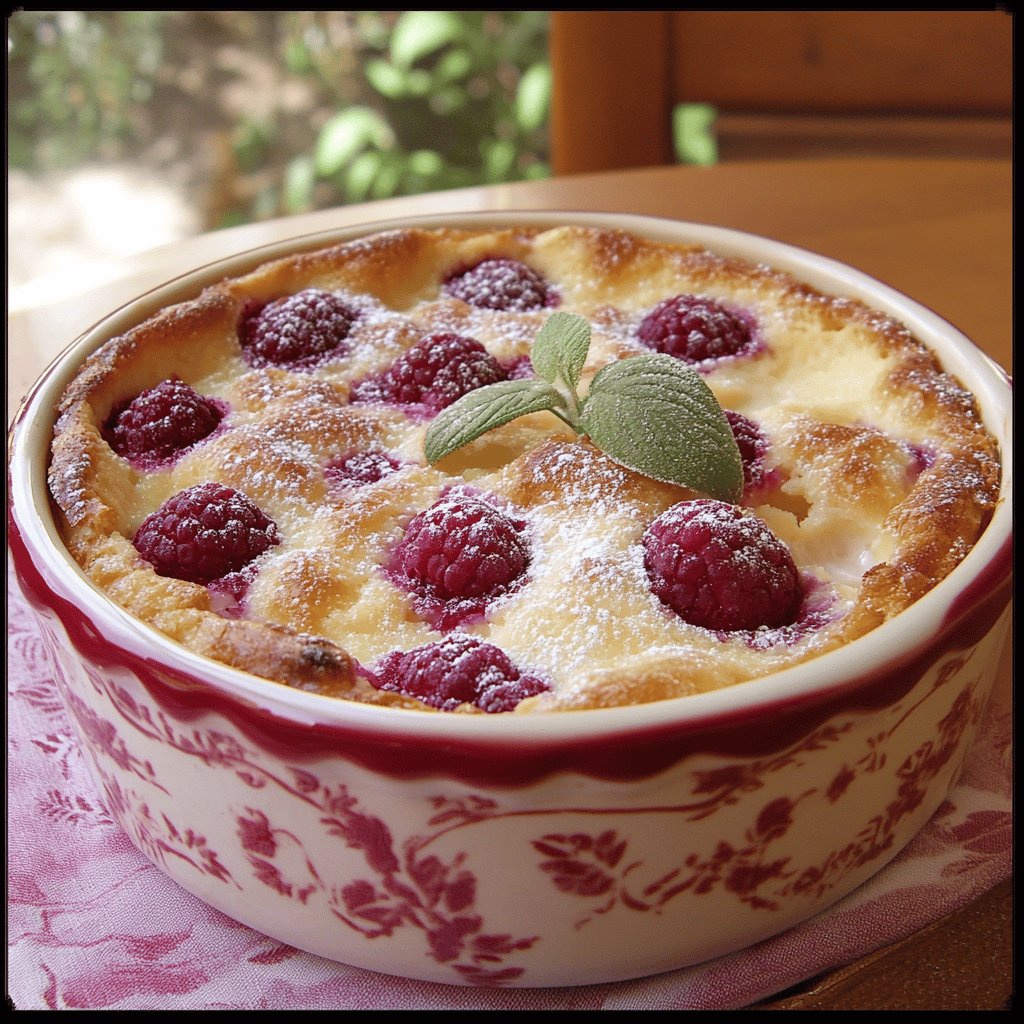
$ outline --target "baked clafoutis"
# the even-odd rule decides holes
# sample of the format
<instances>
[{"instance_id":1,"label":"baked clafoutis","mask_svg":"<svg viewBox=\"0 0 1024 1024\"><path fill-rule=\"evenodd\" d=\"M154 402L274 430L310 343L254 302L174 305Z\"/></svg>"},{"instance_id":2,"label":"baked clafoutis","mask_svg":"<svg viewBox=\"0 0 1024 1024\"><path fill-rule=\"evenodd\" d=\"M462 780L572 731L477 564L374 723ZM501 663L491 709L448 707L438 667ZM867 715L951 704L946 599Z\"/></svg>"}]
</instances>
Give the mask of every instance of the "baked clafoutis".
<instances>
[{"instance_id":1,"label":"baked clafoutis","mask_svg":"<svg viewBox=\"0 0 1024 1024\"><path fill-rule=\"evenodd\" d=\"M192 651L272 681L334 698L436 713L541 713L648 703L749 682L852 642L904 610L948 575L984 531L999 494L1000 454L970 395L902 324L854 299L823 294L780 269L612 229L568 226L482 229L401 228L268 262L162 311L105 344L83 366L63 394L48 476L63 539L93 584L130 613Z\"/></svg>"}]
</instances>

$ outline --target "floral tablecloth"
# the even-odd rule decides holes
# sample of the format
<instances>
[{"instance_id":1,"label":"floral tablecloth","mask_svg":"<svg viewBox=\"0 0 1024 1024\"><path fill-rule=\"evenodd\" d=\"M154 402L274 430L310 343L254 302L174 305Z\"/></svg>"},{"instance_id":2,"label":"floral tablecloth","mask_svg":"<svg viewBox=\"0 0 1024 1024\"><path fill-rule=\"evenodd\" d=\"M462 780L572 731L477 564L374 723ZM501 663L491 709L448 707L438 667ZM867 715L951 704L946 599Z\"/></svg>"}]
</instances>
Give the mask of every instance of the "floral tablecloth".
<instances>
[{"instance_id":1,"label":"floral tablecloth","mask_svg":"<svg viewBox=\"0 0 1024 1024\"><path fill-rule=\"evenodd\" d=\"M17 1009L181 1009L723 1009L743 1007L906 936L960 908L1011 874L1011 694L999 692L989 705L980 736L955 789L916 839L878 875L825 913L771 940L698 966L635 981L575 988L533 989L475 989L406 980L333 963L282 944L233 921L182 890L141 855L106 810L88 774L55 685L33 618L8 567L8 997Z\"/></svg>"}]
</instances>

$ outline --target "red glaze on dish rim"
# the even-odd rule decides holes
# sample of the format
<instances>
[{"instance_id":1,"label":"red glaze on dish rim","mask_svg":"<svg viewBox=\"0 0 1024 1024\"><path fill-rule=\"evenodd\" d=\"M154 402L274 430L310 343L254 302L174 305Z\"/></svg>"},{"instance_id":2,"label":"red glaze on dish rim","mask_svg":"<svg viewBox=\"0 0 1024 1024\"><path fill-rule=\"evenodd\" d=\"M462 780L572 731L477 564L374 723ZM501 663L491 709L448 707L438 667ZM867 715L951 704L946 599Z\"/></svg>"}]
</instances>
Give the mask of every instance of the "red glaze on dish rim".
<instances>
[{"instance_id":1,"label":"red glaze on dish rim","mask_svg":"<svg viewBox=\"0 0 1024 1024\"><path fill-rule=\"evenodd\" d=\"M185 723L212 711L222 715L259 747L296 762L337 756L391 778L452 777L472 785L523 786L564 770L611 781L649 777L697 753L755 755L785 749L839 712L889 707L901 699L941 657L974 646L997 625L1010 600L1012 571L1011 442L1012 415L1009 377L958 331L929 310L874 279L831 260L788 245L726 229L638 216L526 212L506 215L478 214L368 224L340 232L323 232L269 246L201 268L139 298L92 327L49 367L19 410L9 437L9 547L22 589L38 614L57 616L81 658L92 664L130 669L168 716ZM619 228L659 239L699 243L714 251L776 266L825 291L858 298L904 322L979 399L987 428L1000 440L1003 464L1002 498L987 529L960 566L911 608L842 649L770 676L707 693L644 705L535 715L457 716L375 707L296 691L192 654L121 610L92 585L63 548L50 513L46 484L46 460L57 398L83 358L107 339L166 305L197 294L206 283L237 274L278 256L402 226L507 226L526 223L545 227L569 223Z\"/></svg>"}]
</instances>

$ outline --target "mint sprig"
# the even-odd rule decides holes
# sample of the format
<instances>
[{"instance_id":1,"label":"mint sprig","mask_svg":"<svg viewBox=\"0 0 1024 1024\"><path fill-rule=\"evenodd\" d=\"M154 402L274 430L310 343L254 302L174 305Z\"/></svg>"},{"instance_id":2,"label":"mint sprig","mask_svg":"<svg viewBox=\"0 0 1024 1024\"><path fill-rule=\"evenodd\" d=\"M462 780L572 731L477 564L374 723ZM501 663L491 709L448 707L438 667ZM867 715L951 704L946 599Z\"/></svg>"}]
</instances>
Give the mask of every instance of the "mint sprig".
<instances>
[{"instance_id":1,"label":"mint sprig","mask_svg":"<svg viewBox=\"0 0 1024 1024\"><path fill-rule=\"evenodd\" d=\"M548 318L534 342L530 363L540 379L503 381L471 391L437 415L425 437L425 455L432 465L492 429L524 415L549 410L623 466L660 481L684 486L724 501L738 502L744 485L740 452L726 416L710 388L697 372L669 355L655 354L630 357L607 364L594 377L585 396L579 395L579 386L590 343L590 324L584 317L558 311Z\"/></svg>"},{"instance_id":2,"label":"mint sprig","mask_svg":"<svg viewBox=\"0 0 1024 1024\"><path fill-rule=\"evenodd\" d=\"M435 418L427 432L425 440L425 455L432 465L454 451L487 432L521 416L540 411L567 412L565 398L546 382L534 380L512 380L486 385L471 391L445 409Z\"/></svg>"},{"instance_id":3,"label":"mint sprig","mask_svg":"<svg viewBox=\"0 0 1024 1024\"><path fill-rule=\"evenodd\" d=\"M562 384L574 393L579 383L590 346L591 328L589 323L584 317L557 311L549 317L537 335L531 351L531 363L538 376L552 384Z\"/></svg>"}]
</instances>

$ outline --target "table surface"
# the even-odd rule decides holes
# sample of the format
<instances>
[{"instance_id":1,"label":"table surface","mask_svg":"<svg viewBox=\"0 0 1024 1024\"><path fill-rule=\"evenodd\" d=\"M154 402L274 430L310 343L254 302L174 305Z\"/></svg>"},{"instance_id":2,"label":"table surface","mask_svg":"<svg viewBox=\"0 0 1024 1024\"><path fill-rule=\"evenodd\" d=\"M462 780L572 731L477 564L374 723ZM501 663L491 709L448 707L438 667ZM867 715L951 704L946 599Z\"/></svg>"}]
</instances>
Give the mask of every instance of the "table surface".
<instances>
[{"instance_id":1,"label":"table surface","mask_svg":"<svg viewBox=\"0 0 1024 1024\"><path fill-rule=\"evenodd\" d=\"M105 285L79 291L73 282L49 304L8 309L8 419L43 368L86 328L123 303L181 273L228 255L305 233L413 215L506 210L580 210L653 215L738 229L806 248L854 266L905 293L953 323L1006 370L1012 373L1012 166L1010 161L988 160L845 159L741 162L711 167L659 167L472 188L350 206L222 230L144 253L125 262L123 275ZM756 1007L767 1009L997 1009L1008 1006L1012 991L1010 939L1011 885L1006 882L960 912L904 942L837 969ZM1011 687L1011 663L1008 645L996 686Z\"/></svg>"}]
</instances>

